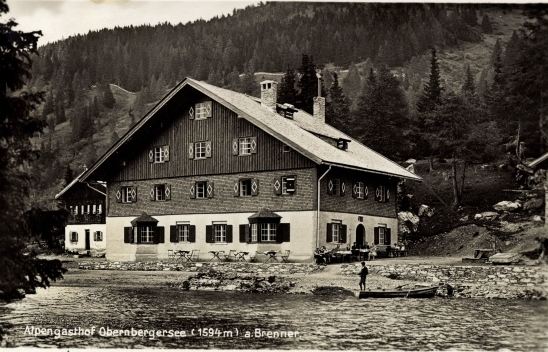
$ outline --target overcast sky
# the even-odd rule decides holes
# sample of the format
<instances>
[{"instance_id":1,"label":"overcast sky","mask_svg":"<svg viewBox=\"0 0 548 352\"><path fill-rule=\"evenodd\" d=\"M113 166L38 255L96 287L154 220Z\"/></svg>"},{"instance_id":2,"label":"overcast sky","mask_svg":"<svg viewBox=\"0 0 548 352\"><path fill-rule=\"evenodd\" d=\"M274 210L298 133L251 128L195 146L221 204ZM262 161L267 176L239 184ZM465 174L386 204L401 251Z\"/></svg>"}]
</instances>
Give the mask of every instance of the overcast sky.
<instances>
[{"instance_id":1,"label":"overcast sky","mask_svg":"<svg viewBox=\"0 0 548 352\"><path fill-rule=\"evenodd\" d=\"M7 0L10 11L7 16L2 17L2 23L7 17L14 18L19 24L18 29L24 31L41 30L43 34L39 41L39 45L65 38L75 34L83 34L91 30L119 26L147 24L156 24L160 22L183 23L197 19L208 19L217 15L232 13L233 8L243 8L258 1L219 1L149 0Z\"/></svg>"}]
</instances>

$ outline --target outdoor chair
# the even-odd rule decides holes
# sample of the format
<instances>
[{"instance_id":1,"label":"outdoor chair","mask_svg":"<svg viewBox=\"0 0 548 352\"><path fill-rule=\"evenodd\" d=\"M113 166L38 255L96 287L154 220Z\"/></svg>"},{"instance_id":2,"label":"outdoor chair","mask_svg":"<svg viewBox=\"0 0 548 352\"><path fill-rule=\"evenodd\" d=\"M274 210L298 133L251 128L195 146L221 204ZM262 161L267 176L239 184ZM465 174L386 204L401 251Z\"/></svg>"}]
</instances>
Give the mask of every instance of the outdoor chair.
<instances>
[{"instance_id":1,"label":"outdoor chair","mask_svg":"<svg viewBox=\"0 0 548 352\"><path fill-rule=\"evenodd\" d=\"M234 260L235 262L236 256L236 250L229 250L228 254L225 257L225 261L232 261Z\"/></svg>"},{"instance_id":2,"label":"outdoor chair","mask_svg":"<svg viewBox=\"0 0 548 352\"><path fill-rule=\"evenodd\" d=\"M194 261L192 262L198 261L199 257L200 250L197 250L195 249L191 251L189 255L189 261Z\"/></svg>"},{"instance_id":3,"label":"outdoor chair","mask_svg":"<svg viewBox=\"0 0 548 352\"><path fill-rule=\"evenodd\" d=\"M290 251L291 250L286 250L285 253L280 256L282 259L282 261L287 263L289 259Z\"/></svg>"}]
</instances>

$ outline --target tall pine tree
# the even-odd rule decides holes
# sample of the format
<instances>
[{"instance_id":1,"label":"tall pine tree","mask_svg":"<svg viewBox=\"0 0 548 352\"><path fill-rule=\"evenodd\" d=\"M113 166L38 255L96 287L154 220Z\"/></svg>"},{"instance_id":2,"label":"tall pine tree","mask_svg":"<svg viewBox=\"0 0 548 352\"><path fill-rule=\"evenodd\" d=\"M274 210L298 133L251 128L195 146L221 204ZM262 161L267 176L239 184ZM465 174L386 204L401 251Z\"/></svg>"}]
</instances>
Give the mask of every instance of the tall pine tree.
<instances>
[{"instance_id":1,"label":"tall pine tree","mask_svg":"<svg viewBox=\"0 0 548 352\"><path fill-rule=\"evenodd\" d=\"M419 99L417 103L417 111L420 113L426 113L432 111L435 107L441 103L442 92L443 90L440 80L440 74L439 65L437 57L436 48L431 49L430 73L428 82L424 86L423 92Z\"/></svg>"},{"instance_id":2,"label":"tall pine tree","mask_svg":"<svg viewBox=\"0 0 548 352\"><path fill-rule=\"evenodd\" d=\"M333 73L333 82L329 90L329 95L330 101L326 108L326 121L331 125L341 130L349 132L350 128L350 122L351 118L350 113L350 104L339 84L338 74Z\"/></svg>"},{"instance_id":3,"label":"tall pine tree","mask_svg":"<svg viewBox=\"0 0 548 352\"><path fill-rule=\"evenodd\" d=\"M295 87L296 83L296 76L294 70L288 66L286 72L283 77L280 86L278 96L278 102L282 103L286 103L290 104L295 105L297 100L297 92Z\"/></svg>"},{"instance_id":4,"label":"tall pine tree","mask_svg":"<svg viewBox=\"0 0 548 352\"><path fill-rule=\"evenodd\" d=\"M296 105L299 108L311 114L312 114L313 110L313 98L317 96L318 90L318 79L316 75L316 67L313 61L313 57L306 54L302 54L302 60L301 65L299 69L300 77L298 85L299 89L298 99Z\"/></svg>"}]
</instances>

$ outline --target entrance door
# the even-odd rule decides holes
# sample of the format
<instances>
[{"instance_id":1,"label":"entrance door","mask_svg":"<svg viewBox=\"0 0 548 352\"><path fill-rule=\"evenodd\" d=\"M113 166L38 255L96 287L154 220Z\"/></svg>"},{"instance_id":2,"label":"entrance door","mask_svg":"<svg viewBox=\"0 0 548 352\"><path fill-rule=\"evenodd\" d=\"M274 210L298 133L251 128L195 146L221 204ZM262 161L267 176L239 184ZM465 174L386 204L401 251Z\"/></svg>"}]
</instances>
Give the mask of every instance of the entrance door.
<instances>
[{"instance_id":1,"label":"entrance door","mask_svg":"<svg viewBox=\"0 0 548 352\"><path fill-rule=\"evenodd\" d=\"M85 229L85 250L90 250L90 231L89 229Z\"/></svg>"},{"instance_id":2,"label":"entrance door","mask_svg":"<svg viewBox=\"0 0 548 352\"><path fill-rule=\"evenodd\" d=\"M365 242L365 229L363 225L361 224L359 224L356 229L356 245L359 247L363 247L363 246Z\"/></svg>"}]
</instances>

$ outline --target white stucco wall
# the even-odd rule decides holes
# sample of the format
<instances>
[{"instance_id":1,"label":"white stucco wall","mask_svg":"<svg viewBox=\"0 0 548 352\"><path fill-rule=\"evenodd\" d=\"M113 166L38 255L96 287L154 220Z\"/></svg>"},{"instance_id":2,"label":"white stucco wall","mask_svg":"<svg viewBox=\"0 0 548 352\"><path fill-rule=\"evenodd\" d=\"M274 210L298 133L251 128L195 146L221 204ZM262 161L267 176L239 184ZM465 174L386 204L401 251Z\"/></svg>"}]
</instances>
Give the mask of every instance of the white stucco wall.
<instances>
[{"instance_id":1,"label":"white stucco wall","mask_svg":"<svg viewBox=\"0 0 548 352\"><path fill-rule=\"evenodd\" d=\"M315 246L315 211L303 211L301 212L275 212L282 216L281 223L290 223L290 241L282 243L263 243L257 244L239 243L239 224L248 224L248 217L254 213L195 214L187 215L175 215L153 216L159 221L157 226L163 226L165 233L165 242L158 244L132 244L124 243L124 227L131 226L130 222L136 217L106 217L106 230L109 235L106 242L107 248L106 259L116 261L123 261L167 259L169 250L200 250L200 260L211 260L210 250L224 250L227 254L229 250L246 251L253 254L257 252L261 253L270 249L283 251L290 250L290 261L307 261L311 260ZM216 243L206 243L205 233L206 225L210 225L215 221L226 221L227 225L233 225L233 242L220 244ZM177 221L187 221L196 226L196 243L170 243L170 226L175 225ZM264 258L259 255L258 259Z\"/></svg>"},{"instance_id":2,"label":"white stucco wall","mask_svg":"<svg viewBox=\"0 0 548 352\"><path fill-rule=\"evenodd\" d=\"M85 251L85 230L89 228L90 234L90 250L104 250L106 247L107 232L106 231L106 224L72 224L65 227L65 249L71 251ZM97 231L101 231L103 234L103 240L98 242L94 241L94 233ZM70 232L78 232L78 242L71 242Z\"/></svg>"},{"instance_id":3,"label":"white stucco wall","mask_svg":"<svg viewBox=\"0 0 548 352\"><path fill-rule=\"evenodd\" d=\"M356 236L356 230L359 224L362 224L365 228L365 240L371 245L374 241L374 227L384 224L391 229L391 244L395 244L398 240L398 220L395 218L372 216L368 215L352 214L336 212L320 212L320 227L319 246L325 246L329 249L336 247L337 243L326 243L327 229L327 223L330 223L334 220L341 220L343 224L347 226L347 239L346 244L350 246L355 242ZM359 216L363 217L363 222L359 221ZM343 243L339 245L343 248Z\"/></svg>"}]
</instances>

